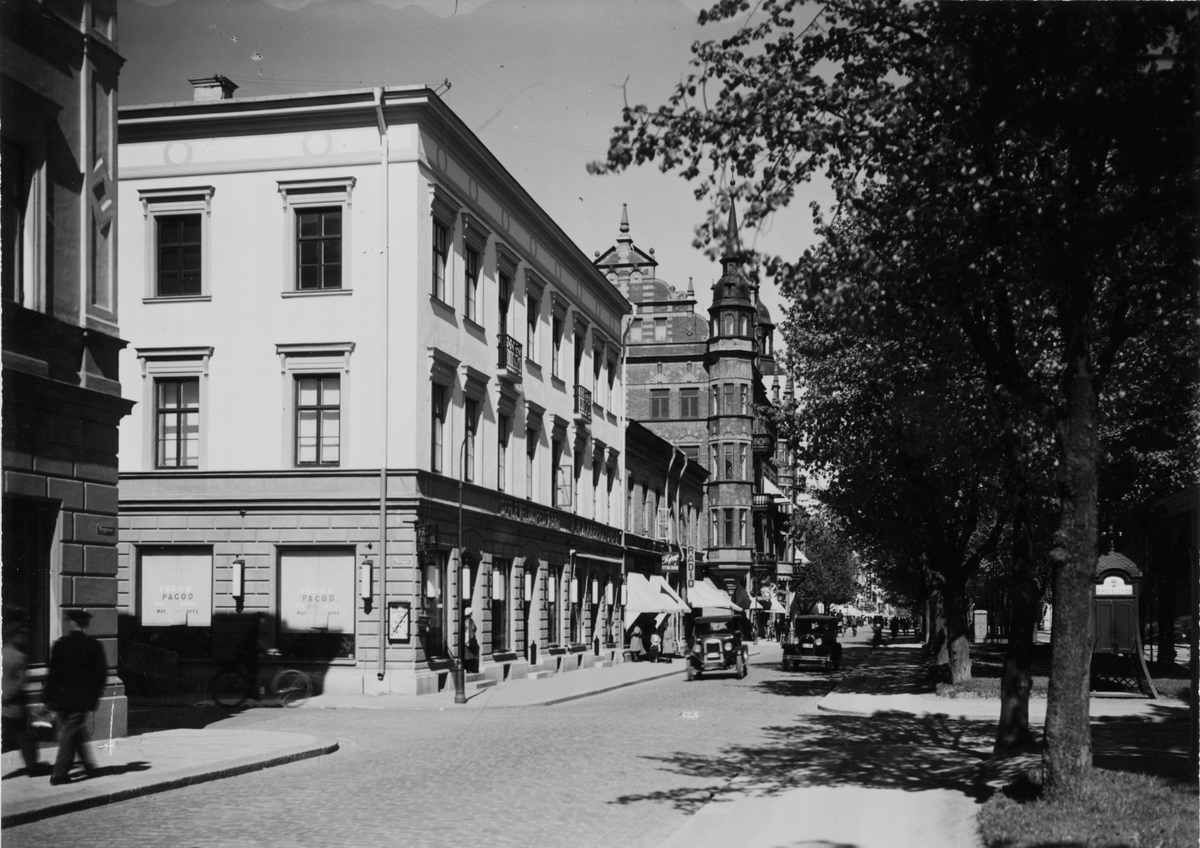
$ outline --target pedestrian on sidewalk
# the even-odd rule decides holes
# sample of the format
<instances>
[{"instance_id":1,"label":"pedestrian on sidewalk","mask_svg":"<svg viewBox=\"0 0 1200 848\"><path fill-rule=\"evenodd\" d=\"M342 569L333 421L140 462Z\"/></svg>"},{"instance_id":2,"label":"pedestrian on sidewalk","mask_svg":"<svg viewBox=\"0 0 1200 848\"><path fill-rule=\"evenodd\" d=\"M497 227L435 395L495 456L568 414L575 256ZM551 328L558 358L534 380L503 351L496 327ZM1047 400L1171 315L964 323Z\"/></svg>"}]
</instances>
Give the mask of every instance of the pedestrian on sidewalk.
<instances>
[{"instance_id":1,"label":"pedestrian on sidewalk","mask_svg":"<svg viewBox=\"0 0 1200 848\"><path fill-rule=\"evenodd\" d=\"M658 632L654 630L650 637L650 644L648 654L649 662L657 662L661 652L662 639Z\"/></svg>"},{"instance_id":2,"label":"pedestrian on sidewalk","mask_svg":"<svg viewBox=\"0 0 1200 848\"><path fill-rule=\"evenodd\" d=\"M107 662L103 648L99 641L86 633L92 616L82 609L69 609L67 613L67 633L54 644L50 659L46 690L47 706L59 713L59 747L50 782L53 786L69 782L69 774L77 755L88 778L96 776L96 766L90 750L87 717L98 705L107 679Z\"/></svg>"},{"instance_id":3,"label":"pedestrian on sidewalk","mask_svg":"<svg viewBox=\"0 0 1200 848\"><path fill-rule=\"evenodd\" d=\"M23 621L9 613L3 627L3 672L2 695L2 746L4 751L20 749L27 776L34 776L41 772L37 745L28 725L26 681L28 629Z\"/></svg>"},{"instance_id":4,"label":"pedestrian on sidewalk","mask_svg":"<svg viewBox=\"0 0 1200 848\"><path fill-rule=\"evenodd\" d=\"M644 650L641 627L635 624L630 639L629 649L634 662L641 662Z\"/></svg>"}]
</instances>

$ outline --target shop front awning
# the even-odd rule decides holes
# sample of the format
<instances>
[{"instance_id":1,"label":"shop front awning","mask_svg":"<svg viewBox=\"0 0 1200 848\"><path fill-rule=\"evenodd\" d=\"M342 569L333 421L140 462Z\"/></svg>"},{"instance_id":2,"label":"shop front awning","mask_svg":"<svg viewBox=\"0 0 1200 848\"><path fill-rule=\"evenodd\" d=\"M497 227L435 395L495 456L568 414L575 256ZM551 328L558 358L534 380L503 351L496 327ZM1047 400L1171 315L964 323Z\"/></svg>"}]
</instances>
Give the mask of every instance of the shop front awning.
<instances>
[{"instance_id":1,"label":"shop front awning","mask_svg":"<svg viewBox=\"0 0 1200 848\"><path fill-rule=\"evenodd\" d=\"M726 592L716 587L709 578L695 581L688 589L689 600L693 608L708 608L727 609L737 612L742 611L742 607L736 604Z\"/></svg>"},{"instance_id":2,"label":"shop front awning","mask_svg":"<svg viewBox=\"0 0 1200 848\"><path fill-rule=\"evenodd\" d=\"M626 584L628 588L628 595L623 617L626 629L630 628L639 615L649 613L659 614L664 613L687 612L689 608L660 575L656 575L650 578L635 572L631 572L626 575Z\"/></svg>"},{"instance_id":3,"label":"shop front awning","mask_svg":"<svg viewBox=\"0 0 1200 848\"><path fill-rule=\"evenodd\" d=\"M752 609L763 610L775 614L786 614L787 610L776 598L772 597L769 601L761 598L753 598L752 603Z\"/></svg>"}]
</instances>

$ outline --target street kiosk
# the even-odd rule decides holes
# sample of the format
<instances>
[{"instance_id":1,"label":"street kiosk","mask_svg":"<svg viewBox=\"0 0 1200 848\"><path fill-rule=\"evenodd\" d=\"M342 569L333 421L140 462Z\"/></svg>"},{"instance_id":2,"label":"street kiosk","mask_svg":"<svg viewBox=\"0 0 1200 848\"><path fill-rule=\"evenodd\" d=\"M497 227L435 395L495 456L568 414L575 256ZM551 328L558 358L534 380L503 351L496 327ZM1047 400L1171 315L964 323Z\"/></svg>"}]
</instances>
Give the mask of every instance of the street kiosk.
<instances>
[{"instance_id":1,"label":"street kiosk","mask_svg":"<svg viewBox=\"0 0 1200 848\"><path fill-rule=\"evenodd\" d=\"M1157 699L1158 695L1145 663L1138 612L1138 603L1142 573L1131 560L1114 550L1099 557L1094 584L1092 625L1093 647L1091 682L1093 692L1108 694L1135 693L1148 693L1150 698Z\"/></svg>"}]
</instances>

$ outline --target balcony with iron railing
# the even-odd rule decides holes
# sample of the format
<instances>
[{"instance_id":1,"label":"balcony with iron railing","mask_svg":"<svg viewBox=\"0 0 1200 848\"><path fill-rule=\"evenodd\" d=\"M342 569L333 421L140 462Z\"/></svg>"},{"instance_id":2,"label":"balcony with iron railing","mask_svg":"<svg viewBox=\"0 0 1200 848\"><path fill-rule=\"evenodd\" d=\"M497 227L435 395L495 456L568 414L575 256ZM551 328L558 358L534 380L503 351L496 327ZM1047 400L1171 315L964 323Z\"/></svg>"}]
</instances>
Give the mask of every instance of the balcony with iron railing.
<instances>
[{"instance_id":1,"label":"balcony with iron railing","mask_svg":"<svg viewBox=\"0 0 1200 848\"><path fill-rule=\"evenodd\" d=\"M777 561L777 557L773 552L755 551L753 554L753 561L756 566L767 566L774 568Z\"/></svg>"},{"instance_id":2,"label":"balcony with iron railing","mask_svg":"<svg viewBox=\"0 0 1200 848\"><path fill-rule=\"evenodd\" d=\"M513 337L506 334L499 334L498 339L498 346L497 350L498 356L497 369L499 378L512 382L521 382L523 375L523 345Z\"/></svg>"},{"instance_id":3,"label":"balcony with iron railing","mask_svg":"<svg viewBox=\"0 0 1200 848\"><path fill-rule=\"evenodd\" d=\"M575 416L576 423L583 424L591 423L592 418L592 392L581 385L575 385Z\"/></svg>"},{"instance_id":4,"label":"balcony with iron railing","mask_svg":"<svg viewBox=\"0 0 1200 848\"><path fill-rule=\"evenodd\" d=\"M755 493L752 497L752 508L756 511L761 511L770 509L773 504L774 500L772 495L767 493Z\"/></svg>"}]
</instances>

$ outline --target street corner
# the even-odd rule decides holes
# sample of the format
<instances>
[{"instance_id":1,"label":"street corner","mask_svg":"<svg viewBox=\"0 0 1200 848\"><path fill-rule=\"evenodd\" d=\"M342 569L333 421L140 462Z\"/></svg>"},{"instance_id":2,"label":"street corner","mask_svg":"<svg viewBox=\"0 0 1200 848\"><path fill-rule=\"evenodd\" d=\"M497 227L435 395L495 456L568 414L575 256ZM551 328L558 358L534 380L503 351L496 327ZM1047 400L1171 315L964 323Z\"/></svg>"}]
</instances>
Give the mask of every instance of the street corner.
<instances>
[{"instance_id":1,"label":"street corner","mask_svg":"<svg viewBox=\"0 0 1200 848\"><path fill-rule=\"evenodd\" d=\"M94 807L335 753L339 748L339 742L302 733L271 731L174 729L115 739L95 746L96 767L92 777L73 780L64 785L51 785L48 772L26 777L22 770L5 768L0 829Z\"/></svg>"}]
</instances>

